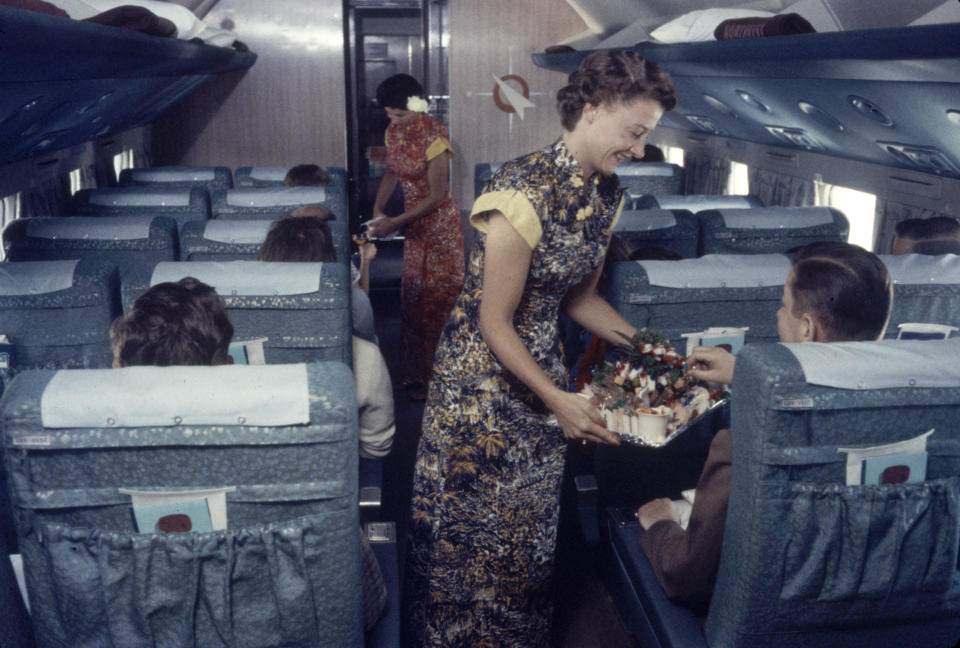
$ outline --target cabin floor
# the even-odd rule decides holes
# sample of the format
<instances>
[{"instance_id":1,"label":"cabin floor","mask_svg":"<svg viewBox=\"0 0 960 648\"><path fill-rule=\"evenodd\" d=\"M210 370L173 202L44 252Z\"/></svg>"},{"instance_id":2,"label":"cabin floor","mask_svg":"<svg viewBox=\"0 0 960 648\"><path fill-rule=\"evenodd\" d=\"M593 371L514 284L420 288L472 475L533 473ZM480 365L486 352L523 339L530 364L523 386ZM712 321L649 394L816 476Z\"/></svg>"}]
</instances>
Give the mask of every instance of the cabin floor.
<instances>
[{"instance_id":1,"label":"cabin floor","mask_svg":"<svg viewBox=\"0 0 960 648\"><path fill-rule=\"evenodd\" d=\"M589 552L583 550L579 529L562 507L557 554L553 643L556 648L638 648L634 638L626 632L599 575L598 568ZM396 520L398 546L402 565L406 547L406 531L416 450L420 436L424 402L410 399L410 391L399 386L400 364L400 304L398 287L391 282L387 288L372 286L371 295L379 341L394 383L395 412L397 429L392 450L384 463L382 516L384 520ZM400 268L395 249L380 249L374 263L374 278L386 269L391 274Z\"/></svg>"}]
</instances>

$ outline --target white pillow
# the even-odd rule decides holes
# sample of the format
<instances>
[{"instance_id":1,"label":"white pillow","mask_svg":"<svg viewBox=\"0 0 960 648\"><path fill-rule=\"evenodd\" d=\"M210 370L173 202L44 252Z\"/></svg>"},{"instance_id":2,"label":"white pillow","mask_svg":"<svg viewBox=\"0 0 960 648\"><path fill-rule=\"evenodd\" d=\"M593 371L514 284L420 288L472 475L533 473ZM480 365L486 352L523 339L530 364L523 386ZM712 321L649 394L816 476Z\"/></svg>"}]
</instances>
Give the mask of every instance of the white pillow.
<instances>
[{"instance_id":1,"label":"white pillow","mask_svg":"<svg viewBox=\"0 0 960 648\"><path fill-rule=\"evenodd\" d=\"M777 14L765 11L741 9L717 9L696 10L682 15L664 24L650 33L651 37L657 41L664 43L677 43L714 40L714 30L722 22L729 19L760 17L772 17Z\"/></svg>"}]
</instances>

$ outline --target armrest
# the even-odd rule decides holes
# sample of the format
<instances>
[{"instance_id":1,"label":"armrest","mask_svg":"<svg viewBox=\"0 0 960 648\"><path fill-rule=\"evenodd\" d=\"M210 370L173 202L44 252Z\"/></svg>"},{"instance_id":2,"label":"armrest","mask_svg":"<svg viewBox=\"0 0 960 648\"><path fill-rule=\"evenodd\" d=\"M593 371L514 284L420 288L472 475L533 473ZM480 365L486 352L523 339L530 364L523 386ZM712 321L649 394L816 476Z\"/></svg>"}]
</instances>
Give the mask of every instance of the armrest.
<instances>
[{"instance_id":1,"label":"armrest","mask_svg":"<svg viewBox=\"0 0 960 648\"><path fill-rule=\"evenodd\" d=\"M32 648L35 644L29 614L23 600L12 563L8 554L8 549L2 535L0 535L0 617L3 627L2 636L4 648Z\"/></svg>"},{"instance_id":2,"label":"armrest","mask_svg":"<svg viewBox=\"0 0 960 648\"><path fill-rule=\"evenodd\" d=\"M359 487L359 503L361 517L364 521L376 519L379 515L379 511L382 504L382 490L383 460L360 458L358 479Z\"/></svg>"},{"instance_id":3,"label":"armrest","mask_svg":"<svg viewBox=\"0 0 960 648\"><path fill-rule=\"evenodd\" d=\"M698 619L689 608L672 603L664 593L648 560L639 545L639 539L643 531L639 524L632 516L623 515L616 509L609 509L607 520L615 563L614 569L621 570L624 580L621 594L634 599L617 601L619 606L638 605L640 614L633 614L634 621L648 624L646 629L635 630L639 640L642 635L653 636L662 648L707 648L707 643Z\"/></svg>"},{"instance_id":4,"label":"armrest","mask_svg":"<svg viewBox=\"0 0 960 648\"><path fill-rule=\"evenodd\" d=\"M399 563L396 539L396 527L394 522L371 522L366 525L365 530L372 549L380 566L382 575L387 591L387 602L383 615L376 624L365 636L365 647L370 648L399 648L400 642L399 572Z\"/></svg>"}]
</instances>

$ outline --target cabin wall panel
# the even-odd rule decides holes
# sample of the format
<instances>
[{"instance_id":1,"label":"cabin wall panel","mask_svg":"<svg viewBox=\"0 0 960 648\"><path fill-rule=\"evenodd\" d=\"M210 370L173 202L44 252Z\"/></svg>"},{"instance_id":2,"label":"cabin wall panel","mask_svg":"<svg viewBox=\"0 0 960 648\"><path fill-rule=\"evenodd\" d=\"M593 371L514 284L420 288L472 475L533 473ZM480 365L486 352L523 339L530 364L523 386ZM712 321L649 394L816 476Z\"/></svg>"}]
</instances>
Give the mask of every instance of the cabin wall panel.
<instances>
[{"instance_id":1,"label":"cabin wall panel","mask_svg":"<svg viewBox=\"0 0 960 648\"><path fill-rule=\"evenodd\" d=\"M346 114L343 15L341 2L302 0L268 3L253 0L220 0L204 19L209 24L234 30L242 40L259 58L249 71L222 74L154 123L153 164L167 164L244 166L311 162L346 167Z\"/></svg>"},{"instance_id":2,"label":"cabin wall panel","mask_svg":"<svg viewBox=\"0 0 960 648\"><path fill-rule=\"evenodd\" d=\"M452 188L459 207L468 210L473 202L473 170L476 163L504 161L543 147L556 139L562 132L555 104L556 91L567 81L564 74L543 69L533 64L530 55L584 30L584 24L564 0L484 0L484 2L450 2L450 133L455 152L452 164ZM502 77L510 74L521 77L528 87L529 99L535 106L524 110L522 119L497 107L492 94L496 85L494 75ZM508 79L511 88L522 90L521 82Z\"/></svg>"}]
</instances>

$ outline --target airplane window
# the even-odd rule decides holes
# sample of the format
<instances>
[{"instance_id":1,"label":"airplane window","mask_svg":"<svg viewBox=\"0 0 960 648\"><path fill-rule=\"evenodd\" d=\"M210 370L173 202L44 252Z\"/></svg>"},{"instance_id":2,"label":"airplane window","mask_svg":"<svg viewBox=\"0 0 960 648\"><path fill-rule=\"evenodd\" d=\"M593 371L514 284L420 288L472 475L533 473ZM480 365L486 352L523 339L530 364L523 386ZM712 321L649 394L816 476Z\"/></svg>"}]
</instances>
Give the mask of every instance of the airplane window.
<instances>
[{"instance_id":1,"label":"airplane window","mask_svg":"<svg viewBox=\"0 0 960 648\"><path fill-rule=\"evenodd\" d=\"M119 153L114 156L113 164L117 179L119 180L120 172L125 169L134 167L134 153L133 149L127 149Z\"/></svg>"},{"instance_id":2,"label":"airplane window","mask_svg":"<svg viewBox=\"0 0 960 648\"><path fill-rule=\"evenodd\" d=\"M876 195L837 185L827 185L826 191L816 193L818 197L825 196L825 206L833 207L841 211L848 219L850 226L848 242L858 245L868 250L873 250L876 231ZM817 204L824 204L819 199Z\"/></svg>"},{"instance_id":3,"label":"airplane window","mask_svg":"<svg viewBox=\"0 0 960 648\"><path fill-rule=\"evenodd\" d=\"M728 185L726 193L730 195L749 195L749 168L747 164L731 161L731 170L728 181Z\"/></svg>"},{"instance_id":4,"label":"airplane window","mask_svg":"<svg viewBox=\"0 0 960 648\"><path fill-rule=\"evenodd\" d=\"M0 230L9 222L20 217L20 193L17 193L0 199ZM1 245L0 248L0 260L5 259L5 253Z\"/></svg>"},{"instance_id":5,"label":"airplane window","mask_svg":"<svg viewBox=\"0 0 960 648\"><path fill-rule=\"evenodd\" d=\"M81 170L79 169L75 169L69 173L70 192L72 196L73 195L82 188L82 183Z\"/></svg>"},{"instance_id":6,"label":"airplane window","mask_svg":"<svg viewBox=\"0 0 960 648\"><path fill-rule=\"evenodd\" d=\"M661 146L664 153L665 161L683 167L684 150L683 148L671 146Z\"/></svg>"}]
</instances>

